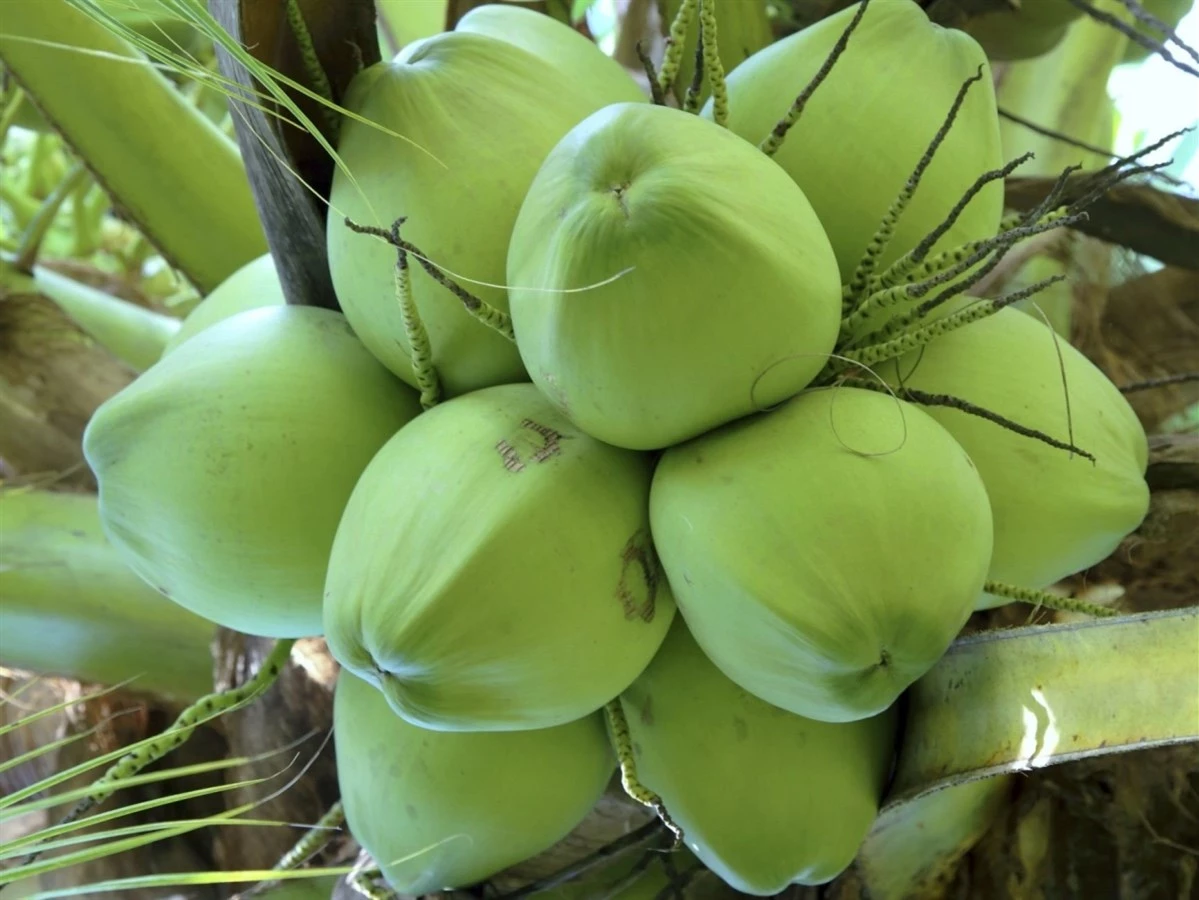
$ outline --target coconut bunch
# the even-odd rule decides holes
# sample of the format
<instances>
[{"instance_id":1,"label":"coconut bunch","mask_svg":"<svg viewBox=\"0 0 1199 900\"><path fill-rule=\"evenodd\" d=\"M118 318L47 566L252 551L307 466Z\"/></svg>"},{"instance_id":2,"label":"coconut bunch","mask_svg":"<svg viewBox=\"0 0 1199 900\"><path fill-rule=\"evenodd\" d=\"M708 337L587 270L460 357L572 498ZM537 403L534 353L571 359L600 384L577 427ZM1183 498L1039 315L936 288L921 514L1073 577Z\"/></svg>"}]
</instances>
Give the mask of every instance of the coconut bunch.
<instances>
[{"instance_id":1,"label":"coconut bunch","mask_svg":"<svg viewBox=\"0 0 1199 900\"><path fill-rule=\"evenodd\" d=\"M670 44L647 97L622 68L572 29L520 7L479 7L443 33L361 72L349 90L328 227L330 270L341 311L284 306L265 264L198 308L169 354L96 412L84 440L107 533L134 570L172 600L228 628L279 638L322 635L341 667L334 709L338 767L348 825L392 887L407 894L472 885L553 845L588 815L614 771L727 884L753 895L832 880L852 861L878 810L894 751L898 699L938 661L974 610L1012 599L1046 602L1044 587L1105 557L1147 512L1146 437L1118 390L1088 361L1011 302L966 295L1019 239L1078 221L1059 189L1033 212L1004 220L998 119L983 49L968 35L935 27L912 0L868 0L754 53L724 76L713 0L682 0L677 27L698 27L696 67L708 80L710 98L698 114L664 105L681 65L682 41ZM1096 191L1139 168L1121 164L1097 174Z\"/></svg>"}]
</instances>

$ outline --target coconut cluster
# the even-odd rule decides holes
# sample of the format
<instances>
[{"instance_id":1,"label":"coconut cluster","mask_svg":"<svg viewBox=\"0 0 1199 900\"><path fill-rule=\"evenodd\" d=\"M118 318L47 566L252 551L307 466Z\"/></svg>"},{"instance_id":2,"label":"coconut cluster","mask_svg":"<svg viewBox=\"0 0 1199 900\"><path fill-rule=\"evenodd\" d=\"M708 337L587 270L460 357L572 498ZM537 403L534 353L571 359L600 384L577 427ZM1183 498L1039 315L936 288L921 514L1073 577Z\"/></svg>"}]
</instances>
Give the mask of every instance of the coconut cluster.
<instances>
[{"instance_id":1,"label":"coconut cluster","mask_svg":"<svg viewBox=\"0 0 1199 900\"><path fill-rule=\"evenodd\" d=\"M228 628L274 637L323 636L341 667L334 712L339 774L348 825L396 890L411 894L470 885L550 847L588 815L618 766L629 794L655 808L700 859L735 889L758 895L831 880L849 865L876 815L893 758L897 699L936 663L974 610L1043 588L1104 558L1147 512L1145 434L1117 389L1088 361L1027 313L962 293L995 252L1054 219L1003 220L998 120L984 52L969 35L936 27L911 0L861 3L753 54L712 86L700 115L652 102L623 69L572 29L520 7L479 7L456 26L362 72L350 88L331 200L328 255L341 312L285 306L268 259L207 300L171 353L98 411L84 438L107 533L135 570L173 600Z\"/></svg>"}]
</instances>

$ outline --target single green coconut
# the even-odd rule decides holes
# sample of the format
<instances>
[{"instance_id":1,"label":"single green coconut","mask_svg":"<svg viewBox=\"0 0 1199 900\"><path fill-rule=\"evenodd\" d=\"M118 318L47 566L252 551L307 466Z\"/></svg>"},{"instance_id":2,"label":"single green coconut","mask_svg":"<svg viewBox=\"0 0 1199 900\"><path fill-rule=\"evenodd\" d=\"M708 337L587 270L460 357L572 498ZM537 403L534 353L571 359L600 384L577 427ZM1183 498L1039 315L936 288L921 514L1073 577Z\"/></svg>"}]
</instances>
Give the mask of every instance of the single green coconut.
<instances>
[{"instance_id":1,"label":"single green coconut","mask_svg":"<svg viewBox=\"0 0 1199 900\"><path fill-rule=\"evenodd\" d=\"M1149 491L1145 479L1148 451L1145 431L1123 395L1093 363L1036 318L1011 308L937 338L920 350L875 368L891 384L956 397L1093 454L1094 461L1011 431L989 421L956 409L929 406L928 411L968 453L986 485L994 518L994 547L988 580L1040 589L1103 560L1141 523L1148 511ZM980 607L1008 602L983 594ZM952 303L950 311L965 307L969 299Z\"/></svg>"},{"instance_id":2,"label":"single green coconut","mask_svg":"<svg viewBox=\"0 0 1199 900\"><path fill-rule=\"evenodd\" d=\"M727 676L763 700L797 714L827 722L851 721L879 714L938 660L975 608L991 559L992 517L982 479L961 447L929 414L883 393L842 386L803 394L772 412L734 424L667 451L657 467L650 500L653 538L681 611L698 643Z\"/></svg>"},{"instance_id":3,"label":"single green coconut","mask_svg":"<svg viewBox=\"0 0 1199 900\"><path fill-rule=\"evenodd\" d=\"M534 180L517 220L508 257L511 311L518 346L530 375L550 400L584 432L616 446L642 450L666 447L797 393L824 367L837 335L841 302L836 262L824 232L801 191L778 166L732 132L676 109L642 104L614 104L583 121L554 148Z\"/></svg>"},{"instance_id":4,"label":"single green coconut","mask_svg":"<svg viewBox=\"0 0 1199 900\"><path fill-rule=\"evenodd\" d=\"M755 896L774 896L791 884L815 885L829 882L848 867L875 819L891 764L897 718L893 708L871 718L847 723L821 722L795 715L761 700L728 679L705 655L680 618L674 623L660 652L639 679L621 697L642 785L660 795L666 810L684 833L684 841L707 866L738 891Z\"/></svg>"},{"instance_id":5,"label":"single green coconut","mask_svg":"<svg viewBox=\"0 0 1199 900\"><path fill-rule=\"evenodd\" d=\"M199 333L97 409L83 436L83 452L98 481L100 517L107 537L137 574L180 605L220 625L254 635L283 638L320 635L323 579L339 518L356 480L377 450L420 409L416 394L389 374L361 345L340 313L309 307L279 306L242 312Z\"/></svg>"},{"instance_id":6,"label":"single green coconut","mask_svg":"<svg viewBox=\"0 0 1199 900\"><path fill-rule=\"evenodd\" d=\"M408 897L468 886L548 849L579 824L599 799L615 770L615 760L607 741L602 716L597 713L553 728L515 732L448 733L423 729L394 714L382 693L344 669L338 676L334 704L334 737L341 796L349 829L356 841L369 852L392 887Z\"/></svg>"},{"instance_id":7,"label":"single green coconut","mask_svg":"<svg viewBox=\"0 0 1199 900\"><path fill-rule=\"evenodd\" d=\"M344 119L337 149L347 169L334 172L327 234L332 281L342 309L366 347L400 378L416 386L410 342L396 288L396 250L378 238L352 232L343 220L388 229L397 218L408 217L400 234L475 296L505 312L508 307L504 274L509 239L516 214L537 168L558 139L586 116L609 103L642 97L631 79L621 91L582 77L565 86L562 70L511 43L482 34L454 32L425 39L390 62L369 67L356 77L342 104L369 122ZM460 299L409 258L412 298L428 336L433 364L446 397L490 385L527 379L516 348L509 339L471 316Z\"/></svg>"},{"instance_id":8,"label":"single green coconut","mask_svg":"<svg viewBox=\"0 0 1199 900\"><path fill-rule=\"evenodd\" d=\"M549 404L533 385L525 383L479 390L434 407L402 429L377 455L360 478L339 526L329 565L324 607L326 639L339 663L382 689L397 712L415 724L443 730L508 730L551 727L592 713L619 694L642 671L660 645L676 609L650 542L647 505L653 463L647 456L613 448L583 434Z\"/></svg>"},{"instance_id":9,"label":"single green coconut","mask_svg":"<svg viewBox=\"0 0 1199 900\"><path fill-rule=\"evenodd\" d=\"M553 66L560 76L558 83L573 91L599 91L611 98L611 102L645 100L645 94L620 63L605 53L590 39L575 29L549 15L530 9L502 3L488 3L469 10L456 24L454 31L482 34L520 47Z\"/></svg>"},{"instance_id":10,"label":"single green coconut","mask_svg":"<svg viewBox=\"0 0 1199 900\"><path fill-rule=\"evenodd\" d=\"M188 339L215 324L241 312L262 307L284 305L286 300L274 261L270 254L265 254L241 267L208 294L184 319L180 327L166 343L164 355L168 354Z\"/></svg>"},{"instance_id":11,"label":"single green coconut","mask_svg":"<svg viewBox=\"0 0 1199 900\"><path fill-rule=\"evenodd\" d=\"M942 124L964 82L982 72L983 81L972 86L954 124L925 173L880 262L883 268L911 249L938 225L980 174L1003 165L996 102L985 52L969 35L933 24L913 0L873 0L826 80L816 90L773 158L799 184L819 217L835 251L843 280L849 279L880 224ZM727 78L731 130L757 145L768 137L821 67L857 11L857 3L767 47L738 66ZM998 230L1003 204L1003 186L996 181L982 190L934 247L944 249L993 236ZM714 104L708 102L702 114L711 118Z\"/></svg>"}]
</instances>

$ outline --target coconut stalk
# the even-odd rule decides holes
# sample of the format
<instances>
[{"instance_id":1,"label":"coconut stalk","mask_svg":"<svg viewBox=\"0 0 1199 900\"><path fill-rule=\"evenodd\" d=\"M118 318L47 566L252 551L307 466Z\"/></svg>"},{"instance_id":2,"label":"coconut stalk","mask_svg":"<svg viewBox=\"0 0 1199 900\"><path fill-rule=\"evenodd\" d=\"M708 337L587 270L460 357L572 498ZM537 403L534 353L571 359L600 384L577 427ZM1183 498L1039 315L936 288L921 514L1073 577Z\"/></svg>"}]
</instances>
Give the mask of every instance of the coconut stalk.
<instances>
[{"instance_id":1,"label":"coconut stalk","mask_svg":"<svg viewBox=\"0 0 1199 900\"><path fill-rule=\"evenodd\" d=\"M286 0L252 3L241 0L211 0L212 26L219 25L217 55L220 70L241 96L229 96L234 127L258 213L272 256L278 261L280 278L288 303L336 308L325 243L325 205L336 161L331 148L341 121L333 108L358 70L381 59L372 0L354 0L346 4L325 3L320 0L299 0L292 9L292 22ZM275 78L281 77L308 88L306 92L285 89ZM278 115L299 123L301 127L282 127ZM266 97L254 82L270 78Z\"/></svg>"}]
</instances>

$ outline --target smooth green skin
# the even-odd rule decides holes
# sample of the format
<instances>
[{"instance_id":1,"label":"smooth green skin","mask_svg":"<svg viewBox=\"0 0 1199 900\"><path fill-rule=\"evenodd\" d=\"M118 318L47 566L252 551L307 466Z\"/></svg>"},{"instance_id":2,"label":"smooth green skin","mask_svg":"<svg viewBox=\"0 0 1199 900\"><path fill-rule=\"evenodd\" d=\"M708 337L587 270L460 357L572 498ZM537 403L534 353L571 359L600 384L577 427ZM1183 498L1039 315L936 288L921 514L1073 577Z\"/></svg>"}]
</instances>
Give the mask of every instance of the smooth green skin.
<instances>
[{"instance_id":1,"label":"smooth green skin","mask_svg":"<svg viewBox=\"0 0 1199 900\"><path fill-rule=\"evenodd\" d=\"M583 80L564 90L562 72L517 46L481 34L449 33L425 39L390 63L378 63L357 76L343 103L348 109L415 142L416 147L367 124L345 119L337 150L357 183L356 187L339 167L332 182L327 244L333 284L342 309L367 348L401 379L416 384L395 284L396 250L376 238L352 233L342 220L388 228L400 215L409 217L401 234L476 296L505 312L509 302L502 286L509 238L519 207L539 165L561 136L590 113L626 95ZM508 339L473 318L453 294L440 286L411 258L412 295L431 342L433 362L447 398L486 386L527 380L517 349Z\"/></svg>"},{"instance_id":2,"label":"smooth green skin","mask_svg":"<svg viewBox=\"0 0 1199 900\"><path fill-rule=\"evenodd\" d=\"M969 454L986 485L994 518L994 547L988 579L1039 589L1105 559L1141 522L1148 511L1149 491L1144 478L1148 453L1146 434L1129 404L1102 372L1065 340L1057 340L1041 320L1011 308L937 339L919 351L875 367L881 377L914 389L956 396L1062 441L1071 441L1097 458L1096 464L956 410L932 407L927 410ZM980 609L1008 602L986 595L980 598Z\"/></svg>"},{"instance_id":3,"label":"smooth green skin","mask_svg":"<svg viewBox=\"0 0 1199 900\"><path fill-rule=\"evenodd\" d=\"M0 493L0 665L110 686L132 678L131 688L190 702L213 690L210 643L216 630L211 623L165 600L129 570L103 533L95 495L9 488Z\"/></svg>"},{"instance_id":4,"label":"smooth green skin","mask_svg":"<svg viewBox=\"0 0 1199 900\"><path fill-rule=\"evenodd\" d=\"M968 34L935 26L913 0L874 0L831 73L815 92L773 159L799 184L822 222L836 253L843 281L848 281L883 218L941 126L961 85L983 67L983 82L973 85L954 125L925 174L880 261L883 268L908 251L937 226L979 175L1002 165L998 115L985 52ZM819 69L856 12L855 5L763 49L729 74L730 128L756 145L766 138ZM976 196L936 247L942 250L996 234L1002 212L1003 186L994 182ZM712 117L711 101L701 115Z\"/></svg>"},{"instance_id":5,"label":"smooth green skin","mask_svg":"<svg viewBox=\"0 0 1199 900\"><path fill-rule=\"evenodd\" d=\"M893 708L869 719L832 725L794 715L767 703L730 681L705 655L680 618L647 671L620 697L634 744L639 780L662 797L665 807L683 831L685 844L710 868L736 890L755 896L773 896L792 884L816 885L829 882L849 866L875 818L892 760L897 717Z\"/></svg>"},{"instance_id":6,"label":"smooth green skin","mask_svg":"<svg viewBox=\"0 0 1199 900\"><path fill-rule=\"evenodd\" d=\"M616 446L642 450L670 446L790 396L806 386L826 362L837 335L841 301L836 262L823 230L802 193L780 168L735 134L676 109L640 104L614 104L583 121L555 147L535 179L517 220L508 257L511 308L518 346L533 381L582 431ZM574 293L552 292L592 286L630 268L628 273L601 287Z\"/></svg>"},{"instance_id":7,"label":"smooth green skin","mask_svg":"<svg viewBox=\"0 0 1199 900\"><path fill-rule=\"evenodd\" d=\"M633 681L657 651L675 613L675 604L654 559L657 590L651 590L639 561L627 554L636 536L648 542L647 504L653 464L648 457L610 447L584 435L553 409L532 384L523 383L481 390L436 406L402 429L373 459L356 486L339 527L329 565L324 607L326 637L332 654L343 666L381 686L397 713L424 727L455 731L544 728L571 721L599 709ZM560 436L548 440L535 428L550 428Z\"/></svg>"},{"instance_id":8,"label":"smooth green skin","mask_svg":"<svg viewBox=\"0 0 1199 900\"><path fill-rule=\"evenodd\" d=\"M682 613L699 644L728 677L766 701L800 715L828 722L851 721L878 714L937 661L969 617L981 592L990 559L992 536L991 513L981 478L964 451L936 421L916 407L881 393L853 388L834 388L803 394L770 413L737 423L666 452L656 471L650 500L653 537Z\"/></svg>"},{"instance_id":9,"label":"smooth green skin","mask_svg":"<svg viewBox=\"0 0 1199 900\"><path fill-rule=\"evenodd\" d=\"M444 889L468 886L548 849L580 823L601 796L616 766L599 713L554 728L513 732L448 733L421 729L393 713L382 694L368 683L342 669L335 688L334 733L341 796L350 833L375 859L390 884L404 895L422 895Z\"/></svg>"},{"instance_id":10,"label":"smooth green skin","mask_svg":"<svg viewBox=\"0 0 1199 900\"><path fill-rule=\"evenodd\" d=\"M263 307L284 305L286 301L276 267L270 254L264 254L236 271L209 294L184 318L179 328L167 343L163 355L168 354L187 340L215 324L244 311Z\"/></svg>"},{"instance_id":11,"label":"smooth green skin","mask_svg":"<svg viewBox=\"0 0 1199 900\"><path fill-rule=\"evenodd\" d=\"M242 312L194 337L99 407L83 435L83 452L99 483L100 515L108 538L137 574L180 605L216 623L249 634L280 638L320 635L323 579L337 523L358 477L378 448L421 409L415 392L396 380L365 351L339 313L318 308L283 306Z\"/></svg>"},{"instance_id":12,"label":"smooth green skin","mask_svg":"<svg viewBox=\"0 0 1199 900\"><path fill-rule=\"evenodd\" d=\"M576 91L584 84L589 91L600 91L614 102L624 101L635 102L646 100L644 92L622 66L581 33L549 15L518 6L493 3L473 8L458 21L454 31L485 35L524 49L553 66L559 77L559 84Z\"/></svg>"}]
</instances>

